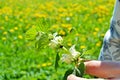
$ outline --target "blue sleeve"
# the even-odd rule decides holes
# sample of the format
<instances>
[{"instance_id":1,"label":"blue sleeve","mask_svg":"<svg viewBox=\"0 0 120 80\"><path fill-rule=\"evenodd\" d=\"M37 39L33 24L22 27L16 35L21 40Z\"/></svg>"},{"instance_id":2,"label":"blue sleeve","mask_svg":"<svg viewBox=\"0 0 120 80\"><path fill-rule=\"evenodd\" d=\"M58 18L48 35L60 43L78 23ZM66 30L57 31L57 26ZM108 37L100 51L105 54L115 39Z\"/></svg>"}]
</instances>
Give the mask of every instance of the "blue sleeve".
<instances>
[{"instance_id":1,"label":"blue sleeve","mask_svg":"<svg viewBox=\"0 0 120 80\"><path fill-rule=\"evenodd\" d=\"M103 41L103 43L99 57L99 60L104 61L120 61L120 0L116 0L115 7L113 13L113 15L111 19L110 25L110 29L107 31Z\"/></svg>"}]
</instances>

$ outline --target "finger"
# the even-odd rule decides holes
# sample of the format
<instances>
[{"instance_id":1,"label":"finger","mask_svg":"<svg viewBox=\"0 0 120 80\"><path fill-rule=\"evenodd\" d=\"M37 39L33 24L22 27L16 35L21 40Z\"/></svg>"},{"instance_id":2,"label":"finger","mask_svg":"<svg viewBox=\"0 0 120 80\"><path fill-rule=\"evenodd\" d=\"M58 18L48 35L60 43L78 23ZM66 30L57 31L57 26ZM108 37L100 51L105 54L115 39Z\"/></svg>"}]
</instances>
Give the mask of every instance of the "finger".
<instances>
[{"instance_id":1,"label":"finger","mask_svg":"<svg viewBox=\"0 0 120 80\"><path fill-rule=\"evenodd\" d=\"M86 80L86 79L78 77L76 77L76 76L71 74L71 76L70 74L67 78L67 80Z\"/></svg>"}]
</instances>

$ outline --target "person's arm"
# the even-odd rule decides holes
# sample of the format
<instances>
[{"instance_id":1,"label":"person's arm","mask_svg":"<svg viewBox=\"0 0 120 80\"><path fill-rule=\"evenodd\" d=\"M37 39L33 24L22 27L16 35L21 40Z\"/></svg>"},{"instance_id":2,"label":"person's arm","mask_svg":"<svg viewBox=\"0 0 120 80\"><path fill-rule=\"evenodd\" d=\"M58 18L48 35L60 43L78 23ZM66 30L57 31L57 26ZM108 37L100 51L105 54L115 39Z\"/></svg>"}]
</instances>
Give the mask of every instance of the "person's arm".
<instances>
[{"instance_id":1,"label":"person's arm","mask_svg":"<svg viewBox=\"0 0 120 80\"><path fill-rule=\"evenodd\" d=\"M120 62L114 62L100 61L87 61L89 62L85 62L86 69L85 73L86 71L86 74L94 75L94 76L102 78L106 78L105 79L106 80L120 80ZM104 79L87 79L74 76L75 75L71 75L67 77L69 78L66 80L104 80Z\"/></svg>"},{"instance_id":2,"label":"person's arm","mask_svg":"<svg viewBox=\"0 0 120 80\"><path fill-rule=\"evenodd\" d=\"M86 73L92 75L97 76L95 77L106 78L120 78L120 62L115 62L101 61L87 61L89 62L85 62L86 69Z\"/></svg>"}]
</instances>

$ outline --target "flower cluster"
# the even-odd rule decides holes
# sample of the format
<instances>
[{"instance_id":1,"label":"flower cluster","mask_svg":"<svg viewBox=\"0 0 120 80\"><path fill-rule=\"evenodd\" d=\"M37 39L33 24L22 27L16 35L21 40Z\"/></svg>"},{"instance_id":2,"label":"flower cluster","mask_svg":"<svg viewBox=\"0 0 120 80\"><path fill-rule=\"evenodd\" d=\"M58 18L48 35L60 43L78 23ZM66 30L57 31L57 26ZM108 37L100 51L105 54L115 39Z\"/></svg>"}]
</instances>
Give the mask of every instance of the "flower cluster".
<instances>
[{"instance_id":1,"label":"flower cluster","mask_svg":"<svg viewBox=\"0 0 120 80\"><path fill-rule=\"evenodd\" d=\"M65 54L62 54L62 56L61 60L66 63L70 63L75 61L79 58L80 54L80 52L76 51L75 46L74 44L69 50L69 52Z\"/></svg>"},{"instance_id":2,"label":"flower cluster","mask_svg":"<svg viewBox=\"0 0 120 80\"><path fill-rule=\"evenodd\" d=\"M81 63L80 59L81 53L79 52L75 49L75 45L72 45L69 49L65 48L64 44L63 43L63 38L60 36L58 36L58 33L51 34L47 34L44 32L39 32L40 36L38 36L36 37L39 42L42 38L44 34L45 35L49 37L46 37L49 39L48 43L39 45L42 46L43 46L43 47L48 44L49 44L48 47L53 48L51 49L55 50L56 54L56 58L55 63L56 61L55 66L55 68L58 68L58 63L60 59L61 62L68 63L66 64L74 63L74 69L72 73L76 75L76 76L80 76L83 75L84 72L83 69L84 69L83 64L82 62L82 68L83 66L82 70L83 71L81 74L80 72L81 68L80 67ZM71 74L67 72L65 73L65 79L67 75L66 74ZM62 53L59 51L63 51L66 53ZM61 57L60 55L61 54ZM77 74L78 73L80 74Z\"/></svg>"},{"instance_id":3,"label":"flower cluster","mask_svg":"<svg viewBox=\"0 0 120 80\"><path fill-rule=\"evenodd\" d=\"M52 48L56 48L62 46L63 38L61 36L57 36L57 33L54 33L52 37L53 37L53 39L49 41L51 41L49 44L50 47Z\"/></svg>"}]
</instances>

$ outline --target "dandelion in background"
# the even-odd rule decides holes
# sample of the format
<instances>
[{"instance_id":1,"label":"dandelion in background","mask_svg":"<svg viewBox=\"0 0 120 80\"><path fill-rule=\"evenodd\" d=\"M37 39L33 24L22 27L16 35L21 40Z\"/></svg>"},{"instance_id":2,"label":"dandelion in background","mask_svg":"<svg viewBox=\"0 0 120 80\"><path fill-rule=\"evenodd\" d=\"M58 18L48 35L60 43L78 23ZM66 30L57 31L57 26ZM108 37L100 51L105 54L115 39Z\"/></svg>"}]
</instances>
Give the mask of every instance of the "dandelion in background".
<instances>
[{"instance_id":1,"label":"dandelion in background","mask_svg":"<svg viewBox=\"0 0 120 80\"><path fill-rule=\"evenodd\" d=\"M87 47L83 45L82 46L81 44L80 49L85 49Z\"/></svg>"},{"instance_id":2,"label":"dandelion in background","mask_svg":"<svg viewBox=\"0 0 120 80\"><path fill-rule=\"evenodd\" d=\"M5 41L8 39L6 37L2 37L2 40Z\"/></svg>"},{"instance_id":3,"label":"dandelion in background","mask_svg":"<svg viewBox=\"0 0 120 80\"><path fill-rule=\"evenodd\" d=\"M96 33L97 32L101 30L99 28L95 28Z\"/></svg>"},{"instance_id":4,"label":"dandelion in background","mask_svg":"<svg viewBox=\"0 0 120 80\"><path fill-rule=\"evenodd\" d=\"M12 29L8 30L12 33L14 32L14 29Z\"/></svg>"},{"instance_id":5,"label":"dandelion in background","mask_svg":"<svg viewBox=\"0 0 120 80\"><path fill-rule=\"evenodd\" d=\"M18 30L18 27L14 27L14 30Z\"/></svg>"},{"instance_id":6,"label":"dandelion in background","mask_svg":"<svg viewBox=\"0 0 120 80\"><path fill-rule=\"evenodd\" d=\"M6 30L4 33L3 31L3 35L7 35L8 32Z\"/></svg>"},{"instance_id":7,"label":"dandelion in background","mask_svg":"<svg viewBox=\"0 0 120 80\"><path fill-rule=\"evenodd\" d=\"M22 35L18 35L18 39L23 39L23 36Z\"/></svg>"}]
</instances>

